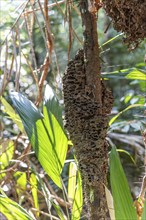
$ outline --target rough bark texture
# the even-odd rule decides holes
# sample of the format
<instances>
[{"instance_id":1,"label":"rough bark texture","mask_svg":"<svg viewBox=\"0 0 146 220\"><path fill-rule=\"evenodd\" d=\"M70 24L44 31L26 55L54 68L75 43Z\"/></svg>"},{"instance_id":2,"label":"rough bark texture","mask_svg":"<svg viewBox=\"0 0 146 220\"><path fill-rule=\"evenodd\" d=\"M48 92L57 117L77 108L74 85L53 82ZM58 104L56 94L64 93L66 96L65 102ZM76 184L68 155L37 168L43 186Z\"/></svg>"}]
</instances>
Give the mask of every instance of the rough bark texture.
<instances>
[{"instance_id":1,"label":"rough bark texture","mask_svg":"<svg viewBox=\"0 0 146 220\"><path fill-rule=\"evenodd\" d=\"M106 185L106 180L108 165L108 150L106 140L105 141L108 124L108 115L111 110L113 102L113 98L111 93L105 86L100 77L100 64L97 31L97 18L92 7L92 3L90 6L88 0L80 0L80 8L84 32L84 46L83 50L79 50L74 59L69 62L63 80L65 111L66 127L70 134L70 137L73 142L75 148L79 166L81 172L83 183L83 188L84 198L87 209L87 219L94 220L108 219L108 210L105 195L104 185Z\"/></svg>"}]
</instances>

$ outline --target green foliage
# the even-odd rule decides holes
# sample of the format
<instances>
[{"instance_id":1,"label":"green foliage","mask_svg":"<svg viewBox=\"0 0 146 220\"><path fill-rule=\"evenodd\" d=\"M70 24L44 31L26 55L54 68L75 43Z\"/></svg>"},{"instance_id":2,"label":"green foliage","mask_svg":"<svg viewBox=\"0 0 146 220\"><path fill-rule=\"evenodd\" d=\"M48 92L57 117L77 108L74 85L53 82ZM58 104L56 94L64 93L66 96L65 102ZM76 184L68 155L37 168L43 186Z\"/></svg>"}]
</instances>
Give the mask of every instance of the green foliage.
<instances>
[{"instance_id":1,"label":"green foliage","mask_svg":"<svg viewBox=\"0 0 146 220\"><path fill-rule=\"evenodd\" d=\"M44 117L32 102L19 93L14 92L11 95L12 100L17 112L21 118L24 125L25 130L34 149L39 161L44 169L54 182L57 185L61 188L62 188L62 186L60 174L61 174L65 159L67 150L68 143L67 138L63 131L54 114L53 115L45 105L43 108Z\"/></svg>"},{"instance_id":2,"label":"green foliage","mask_svg":"<svg viewBox=\"0 0 146 220\"><path fill-rule=\"evenodd\" d=\"M14 124L15 122L22 133L24 132L24 128L21 120L18 114L16 114L16 113L12 107L6 100L6 98L5 100L2 96L1 99L1 101L4 107L3 111L7 114L9 115L10 119L14 121Z\"/></svg>"},{"instance_id":3,"label":"green foliage","mask_svg":"<svg viewBox=\"0 0 146 220\"><path fill-rule=\"evenodd\" d=\"M134 104L127 107L127 108L120 112L110 120L109 125L112 125L117 118L122 114L128 110L132 108L138 107L142 107L145 105L143 104Z\"/></svg>"},{"instance_id":4,"label":"green foliage","mask_svg":"<svg viewBox=\"0 0 146 220\"><path fill-rule=\"evenodd\" d=\"M137 219L136 210L135 210L130 191L127 181L126 177L123 170L116 148L113 147L110 154L110 179L112 190L113 199L114 201L115 217L117 220L130 219Z\"/></svg>"},{"instance_id":5,"label":"green foliage","mask_svg":"<svg viewBox=\"0 0 146 220\"><path fill-rule=\"evenodd\" d=\"M0 146L0 170L2 170L8 166L10 162L10 161L13 157L14 153L14 145L13 141L9 140L5 141L4 140Z\"/></svg>"},{"instance_id":6,"label":"green foliage","mask_svg":"<svg viewBox=\"0 0 146 220\"><path fill-rule=\"evenodd\" d=\"M35 174L33 173L31 173L30 178L31 190L34 202L34 206L38 211L39 209L39 205L38 196L37 192L38 188L37 178ZM37 211L36 216L39 217L39 212L38 213Z\"/></svg>"},{"instance_id":7,"label":"green foliage","mask_svg":"<svg viewBox=\"0 0 146 220\"><path fill-rule=\"evenodd\" d=\"M68 190L68 194L69 200L73 205L72 210L72 220L79 220L81 215L83 203L82 187L82 183L81 176L79 170L77 170L77 166L75 162L71 162L70 164L69 171Z\"/></svg>"},{"instance_id":8,"label":"green foliage","mask_svg":"<svg viewBox=\"0 0 146 220\"><path fill-rule=\"evenodd\" d=\"M73 202L72 213L72 220L80 220L81 212L82 212L83 200L82 188L82 184L81 175L79 171L78 172L78 179L76 189L74 198Z\"/></svg>"},{"instance_id":9,"label":"green foliage","mask_svg":"<svg viewBox=\"0 0 146 220\"><path fill-rule=\"evenodd\" d=\"M7 197L6 197L2 195L0 195L0 210L3 215L9 220L35 220L35 218L29 214L26 210L21 207L23 206L21 206Z\"/></svg>"}]
</instances>

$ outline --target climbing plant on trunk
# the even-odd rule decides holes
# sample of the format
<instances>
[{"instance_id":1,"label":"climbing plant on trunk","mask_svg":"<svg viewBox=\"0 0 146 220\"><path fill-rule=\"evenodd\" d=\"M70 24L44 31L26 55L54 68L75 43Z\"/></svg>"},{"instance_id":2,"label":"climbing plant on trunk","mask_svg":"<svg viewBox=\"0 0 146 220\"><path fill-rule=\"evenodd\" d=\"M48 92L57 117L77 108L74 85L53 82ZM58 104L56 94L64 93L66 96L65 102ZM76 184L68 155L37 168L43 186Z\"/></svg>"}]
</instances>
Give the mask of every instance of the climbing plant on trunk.
<instances>
[{"instance_id":1,"label":"climbing plant on trunk","mask_svg":"<svg viewBox=\"0 0 146 220\"><path fill-rule=\"evenodd\" d=\"M71 140L73 141L80 171L82 176L84 200L86 205L87 211L88 219L107 219L108 215L108 209L105 194L105 189L108 165L108 146L105 140L108 126L108 115L111 110L113 102L113 98L111 93L104 83L104 79L101 79L100 70L100 64L97 27L97 13L100 6L96 0L96 2L85 0L80 0L80 9L82 21L84 40L83 49L78 51L74 59L69 62L63 78L63 84L65 108L66 127L69 132Z\"/></svg>"}]
</instances>

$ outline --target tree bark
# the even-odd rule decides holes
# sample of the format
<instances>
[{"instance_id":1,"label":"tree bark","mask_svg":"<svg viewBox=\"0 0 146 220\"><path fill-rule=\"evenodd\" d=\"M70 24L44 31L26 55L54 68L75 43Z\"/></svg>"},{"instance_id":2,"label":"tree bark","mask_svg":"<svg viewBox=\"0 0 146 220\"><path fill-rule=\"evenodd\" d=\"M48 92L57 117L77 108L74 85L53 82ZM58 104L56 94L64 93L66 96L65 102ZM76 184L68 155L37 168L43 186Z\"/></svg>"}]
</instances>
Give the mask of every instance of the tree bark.
<instances>
[{"instance_id":1,"label":"tree bark","mask_svg":"<svg viewBox=\"0 0 146 220\"><path fill-rule=\"evenodd\" d=\"M113 99L111 92L105 86L100 74L100 64L97 27L97 18L96 13L98 10L98 5L95 6L93 0L80 0L80 8L82 20L84 40L84 45L83 50L79 50L77 54L73 60L69 62L63 80L63 84L65 108L66 127L70 134L70 137L74 145L79 167L81 173L83 186L83 194L87 212L87 220L105 220L109 219L109 215L108 210L105 193L105 185L107 184L108 156L108 146L106 142L106 136L108 125L108 115L112 109Z\"/></svg>"},{"instance_id":2,"label":"tree bark","mask_svg":"<svg viewBox=\"0 0 146 220\"><path fill-rule=\"evenodd\" d=\"M107 126L107 120L105 120L105 116L102 107L103 103L102 102L102 87L100 71L100 54L98 42L97 23L97 13L93 0L89 1L90 0L80 0L80 9L82 20L82 24L84 31L83 33L84 37L84 50L85 64L86 84L87 88L89 87L90 91L92 91L98 104L98 109L97 114L101 119L100 124L105 130L105 126ZM108 166L107 157L108 152L107 151L107 147L105 141L105 133L101 136L97 142L98 147L103 148L105 152L101 154L102 158L96 158L99 167L95 167L101 171L99 172L95 171L96 179L98 181L93 181L89 185L86 180L83 181L84 187L85 200L87 205L89 219L95 220L96 219L107 219L109 215L108 214L108 209L105 194L105 189L104 185L106 185L106 179ZM103 117L103 122L102 120Z\"/></svg>"}]
</instances>

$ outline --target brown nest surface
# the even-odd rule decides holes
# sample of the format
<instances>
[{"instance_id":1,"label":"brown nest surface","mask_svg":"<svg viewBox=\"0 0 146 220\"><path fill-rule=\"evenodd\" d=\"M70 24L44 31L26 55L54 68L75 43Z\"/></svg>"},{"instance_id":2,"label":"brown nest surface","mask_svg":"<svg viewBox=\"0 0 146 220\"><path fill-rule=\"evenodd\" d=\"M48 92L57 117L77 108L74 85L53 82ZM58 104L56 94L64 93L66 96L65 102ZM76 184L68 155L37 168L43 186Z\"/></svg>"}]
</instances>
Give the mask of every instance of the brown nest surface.
<instances>
[{"instance_id":1,"label":"brown nest surface","mask_svg":"<svg viewBox=\"0 0 146 220\"><path fill-rule=\"evenodd\" d=\"M134 49L138 46L141 41L143 41L146 36L146 0L102 0L103 6L108 16L110 16L112 20L115 29L124 33L125 34L124 41L128 46L129 49Z\"/></svg>"}]
</instances>

